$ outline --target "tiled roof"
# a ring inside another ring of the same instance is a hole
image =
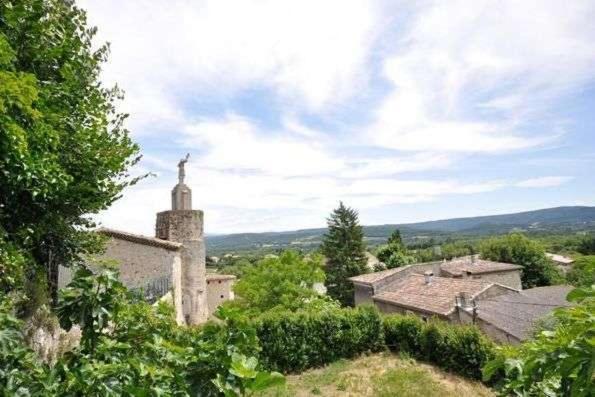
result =
[[[364,284],[372,285],[377,282],[382,280],[394,274],[403,271],[410,266],[404,266],[406,267],[401,267],[389,269],[377,272],[372,273],[368,273],[348,278],[350,280],[357,283]]]
[[[374,301],[383,301],[403,307],[426,312],[445,316],[451,313],[455,308],[455,302],[456,296],[465,291],[472,298],[493,284],[485,281],[468,279],[459,279],[440,277],[432,277],[431,282],[426,284],[424,275],[415,274],[411,274],[393,286],[389,291],[382,292],[373,296]]]
[[[134,234],[126,232],[113,229],[105,228],[98,228],[97,232],[111,237],[132,242],[140,244],[158,247],[163,248],[170,250],[176,250],[183,246],[182,244],[170,241],[157,238]]]
[[[537,320],[545,316],[556,308],[570,305],[566,300],[566,296],[573,288],[569,286],[551,286],[549,287],[540,287],[521,291],[520,293],[512,293],[476,300],[478,318],[514,336],[520,340],[524,340],[531,335]]]
[[[206,277],[207,281],[218,281],[235,280],[237,276],[231,275],[219,274],[211,273],[207,273]]]
[[[461,276],[464,272],[468,272],[472,274],[477,274],[497,272],[516,270],[523,268],[517,265],[486,260],[470,256],[466,256],[464,257],[456,258],[441,265],[441,270],[453,276]]]

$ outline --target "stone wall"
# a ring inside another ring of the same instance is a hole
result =
[[[111,237],[106,243],[106,248],[105,253],[87,262],[87,264],[92,270],[99,265],[94,263],[104,262],[110,264],[115,264],[120,274],[120,279],[127,288],[139,288],[156,279],[166,276],[172,276],[172,269],[177,265],[179,269],[180,255],[179,251]],[[59,288],[65,287],[72,279],[74,275],[72,269],[60,266],[59,271],[58,284]]]
[[[499,343],[510,344],[516,345],[522,342],[516,337],[500,329],[485,321],[480,318],[476,318],[475,325],[478,327],[493,340]]]
[[[209,275],[207,277],[208,311],[209,316],[212,315],[223,302],[234,299],[234,295],[232,287],[236,277]]]
[[[116,260],[120,274],[120,280],[129,288],[136,288],[141,287],[153,280],[167,275],[171,275],[174,265],[179,259],[180,255],[179,251],[133,242],[111,237],[106,245],[106,252],[99,258],[107,260]]]
[[[374,295],[374,290],[372,286],[354,283],[354,301],[356,306],[367,304],[373,304],[372,296]]]

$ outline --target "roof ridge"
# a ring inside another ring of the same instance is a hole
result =
[[[132,233],[115,229],[108,228],[104,227],[101,227],[95,230],[98,233],[107,235],[112,237],[116,237],[124,240],[147,245],[156,246],[172,250],[176,250],[183,246],[181,243],[171,241]]]

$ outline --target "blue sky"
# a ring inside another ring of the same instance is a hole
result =
[[[206,233],[256,232],[325,226],[325,218],[340,200],[358,209],[363,224],[383,224],[501,213],[563,205],[595,205],[595,12],[594,1],[423,1],[419,2],[349,1],[164,1],[84,0],[79,4],[88,10],[90,23],[99,27],[98,42],[111,42],[111,56],[102,76],[107,85],[116,83],[127,92],[120,109],[130,113],[128,126],[145,157],[134,173],[152,172],[157,175],[124,192],[124,197],[98,218],[106,226],[153,235],[154,213],[170,206],[170,191],[176,180],[176,162],[188,151],[191,155],[186,178],[193,191],[194,207],[206,210]]]

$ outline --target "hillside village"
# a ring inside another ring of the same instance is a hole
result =
[[[594,7],[550,4],[425,3],[392,5],[381,2],[235,2],[8,0],[0,2],[0,396],[17,396],[225,396],[528,396],[591,397],[595,393],[595,209],[592,205],[592,157],[591,111],[595,56]],[[112,78],[123,79],[128,98]],[[251,231],[294,229],[298,231],[256,233]],[[543,122],[555,132],[546,135]]]

